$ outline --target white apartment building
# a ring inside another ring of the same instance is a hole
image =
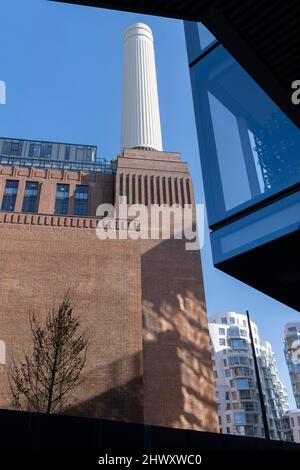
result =
[[[282,421],[282,426],[286,431],[287,436],[289,441],[292,442],[300,443],[300,409],[296,409],[294,410],[290,410],[283,416]]]
[[[284,349],[286,361],[289,372],[292,387],[294,395],[297,408],[300,408],[300,322],[290,322],[285,325],[284,336],[285,334],[284,343]]]
[[[212,343],[213,361],[220,429],[222,433],[261,437],[265,436],[263,425],[250,340],[247,319],[246,315],[233,312],[228,312],[215,315],[209,319],[209,329]],[[259,368],[271,439],[286,439],[286,432],[282,426],[282,417],[288,410],[287,390],[280,380],[278,374],[275,357],[270,343],[261,341],[256,323],[251,322],[253,338]]]

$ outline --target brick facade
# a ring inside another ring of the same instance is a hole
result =
[[[114,202],[119,194],[126,194],[131,202],[179,204],[193,202],[192,183],[186,164],[181,161],[179,154],[133,150],[128,150],[118,157],[116,175],[27,168],[0,167],[1,189],[6,178],[41,181],[39,214],[22,214],[18,208],[12,213],[0,212],[0,265],[1,269],[0,340],[6,344],[6,365],[0,365],[0,408],[10,408],[6,369],[12,357],[20,357],[30,346],[28,314],[32,309],[42,316],[63,293],[66,288],[73,288],[75,307],[89,333],[89,348],[83,383],[72,395],[65,413],[185,428],[191,428],[217,432],[218,427],[215,401],[200,255],[198,251],[185,251],[185,240],[99,240],[96,236],[96,206],[103,202]],[[62,181],[72,184],[89,184],[91,188],[89,217],[59,216],[53,214],[56,183]],[[17,201],[23,197],[18,192]]]

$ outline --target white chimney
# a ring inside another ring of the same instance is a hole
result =
[[[162,143],[157,83],[153,40],[153,36],[150,28],[146,25],[142,23],[136,23],[128,28],[125,34],[124,43],[124,66],[123,89],[122,126],[122,149],[127,148],[141,148],[162,151]]]

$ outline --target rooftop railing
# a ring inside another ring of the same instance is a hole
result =
[[[3,165],[12,166],[33,167],[47,169],[55,169],[70,170],[92,172],[100,172],[106,174],[114,174],[116,171],[116,166],[114,162],[101,158],[94,162],[85,162],[63,161],[46,159],[25,157],[11,156],[0,155],[0,164]]]

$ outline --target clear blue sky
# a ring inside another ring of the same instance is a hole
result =
[[[98,155],[111,159],[120,151],[120,133],[123,39],[124,30],[133,22],[140,21],[147,23],[152,29],[155,41],[164,150],[181,151],[192,172],[198,202],[203,202],[203,198],[199,159],[183,27],[180,21],[49,2],[45,0],[1,0],[0,13],[1,22],[0,35],[0,80],[5,80],[7,88],[7,104],[0,107],[0,135],[19,138],[48,140],[98,145]],[[285,322],[300,320],[298,313],[215,269],[212,264],[208,233],[206,229],[206,238],[202,254],[208,314],[229,310],[243,312],[248,309],[259,328],[261,337],[271,342],[277,358],[281,378],[288,387],[291,408],[295,406],[283,353],[283,330]]]

